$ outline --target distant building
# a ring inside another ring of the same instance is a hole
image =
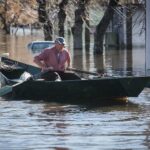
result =
[[[110,24],[106,33],[105,43],[107,47],[112,46],[118,46],[118,44],[120,48],[123,48],[127,46],[127,37],[131,42],[132,46],[143,46],[141,47],[145,46],[145,10],[142,6],[144,5],[140,4],[136,5],[134,4],[130,5],[130,7],[128,7],[129,5],[121,6],[115,9],[115,13],[112,21]],[[129,24],[127,24],[127,20],[130,20]],[[127,11],[130,11],[130,14],[127,14]],[[132,33],[129,33],[130,32]]]

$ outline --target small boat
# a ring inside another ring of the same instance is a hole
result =
[[[102,103],[106,103],[110,101],[115,101],[129,97],[137,97],[142,91],[146,85],[150,80],[150,76],[138,76],[116,77],[112,77],[106,76],[100,77],[96,77],[92,79],[76,80],[54,81],[32,80],[26,80],[17,82],[8,72],[1,72],[5,77],[12,81],[16,81],[16,83],[10,84],[5,86],[0,89],[0,93],[2,93],[4,88],[9,90],[3,93],[5,94],[0,94],[2,96],[11,96],[12,99],[33,100],[46,100],[51,102],[68,103],[77,103],[81,104],[86,103],[91,104]],[[17,67],[20,68],[26,72],[32,74],[30,75],[35,75],[40,72],[40,68],[30,65],[19,62],[8,58],[2,57],[1,62],[7,65],[11,65],[15,64],[17,69]],[[18,73],[16,68],[15,72],[16,76],[22,76],[22,71],[21,73],[19,69]],[[85,73],[88,73],[88,72],[80,70],[80,74],[81,72]],[[92,73],[91,71],[89,74]],[[12,75],[13,76],[13,73],[11,73]]]

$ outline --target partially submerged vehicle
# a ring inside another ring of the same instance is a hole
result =
[[[38,53],[42,51],[44,49],[49,47],[53,47],[55,43],[54,41],[33,41],[29,43],[28,43],[27,47],[29,51],[30,50],[34,53]]]

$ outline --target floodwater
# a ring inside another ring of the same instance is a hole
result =
[[[4,99],[0,98],[0,149],[3,150],[80,150],[87,149],[85,150],[116,149],[136,149],[146,150],[150,149],[150,88],[145,88],[143,92],[136,98],[129,98],[129,102],[123,105],[99,106],[91,107],[87,106],[59,104],[55,103],[50,103],[42,101],[22,100],[17,101]],[[100,56],[94,56],[90,50],[87,54],[84,48],[82,52],[78,50],[74,52],[72,51],[70,46],[71,53],[73,58],[72,67],[92,71],[98,71],[102,69],[109,75],[126,75],[130,74],[141,75],[145,75],[145,52],[143,48],[137,48],[132,51],[120,50],[121,51],[111,50],[104,51],[104,55]],[[29,35],[25,36],[5,36],[1,34],[0,37],[0,55],[7,55],[8,52],[11,58],[31,64],[33,64],[32,58],[34,54],[27,50],[26,46],[28,42],[38,39],[42,39],[42,35],[38,34],[32,36]]]

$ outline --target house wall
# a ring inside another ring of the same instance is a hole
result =
[[[127,21],[126,10],[127,12],[126,7],[118,7],[116,11],[115,12],[113,19],[109,26],[106,34],[112,32],[116,34],[117,38],[117,42],[120,46],[120,48],[124,48],[127,44],[127,28],[126,23]],[[132,12],[132,37],[128,37],[131,38],[132,38],[132,46],[135,47],[145,47],[145,10],[139,7],[135,12]],[[114,41],[114,39],[111,40]]]
[[[145,47],[145,11],[142,7],[140,10],[140,7],[133,16],[132,21],[132,36],[133,34],[132,38],[133,46],[141,47]]]

